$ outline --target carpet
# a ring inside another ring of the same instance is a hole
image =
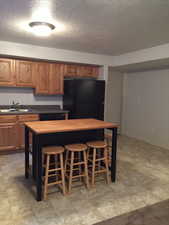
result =
[[[169,225],[169,200],[166,200],[152,205],[151,206],[147,206],[143,208],[115,217],[95,224],[96,225]]]

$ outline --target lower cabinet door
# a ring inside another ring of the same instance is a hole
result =
[[[24,148],[24,139],[25,141],[24,134],[24,128],[25,130],[24,124],[20,123],[18,125],[18,130],[19,136],[18,137],[19,141],[18,139],[18,146],[19,144],[18,148],[20,149]]]
[[[17,140],[18,146],[16,146],[20,149],[24,149],[25,145],[25,128],[24,124],[25,122],[34,121],[38,121],[39,119],[39,115],[37,114],[31,114],[27,115],[19,115],[18,118],[18,142]],[[32,144],[32,134],[33,133],[29,132],[29,144]]]
[[[19,123],[18,126],[18,135],[19,133],[18,140],[17,144],[18,142],[18,144],[17,148],[22,149],[26,148],[25,147],[25,128],[24,123]],[[32,134],[33,133],[29,132],[29,143],[32,144]]]
[[[9,150],[15,150],[17,145],[17,136],[18,132],[17,131],[17,127],[16,123],[3,123],[1,124],[0,125],[0,151]]]

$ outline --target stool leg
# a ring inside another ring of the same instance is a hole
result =
[[[45,176],[46,168],[46,157],[47,157],[43,152],[42,156],[42,160],[43,170],[42,169],[43,173],[42,171],[43,176]]]
[[[48,173],[49,167],[50,155],[47,155],[47,160],[46,165],[45,176],[44,189],[44,199],[46,200],[48,188]]]
[[[96,154],[98,154],[98,158],[101,158],[102,156],[102,148],[97,148],[96,150]],[[101,161],[98,161],[98,169],[101,170]]]
[[[57,154],[54,156],[54,160],[55,168],[58,168],[58,164],[60,163],[58,163],[59,157],[58,159],[59,156]],[[58,179],[58,171],[55,171],[56,178],[56,182]]]
[[[110,181],[109,176],[109,168],[108,155],[107,148],[105,148],[104,151],[104,159],[105,157],[104,162],[105,160],[106,173],[107,183],[109,184]]]
[[[74,156],[74,152],[71,152],[71,157],[70,170],[69,181],[68,192],[72,191],[71,190],[72,182],[73,168]]]
[[[96,159],[96,148],[94,148],[93,151],[93,155],[92,168],[92,186],[94,186],[95,178],[95,173]]]
[[[67,164],[69,152],[67,149],[65,159],[65,173],[66,175],[67,168]]]
[[[60,162],[61,172],[62,184],[63,194],[65,195],[66,194],[65,185],[65,176],[64,171],[63,158],[63,153],[61,153],[60,156]]]
[[[88,161],[90,153],[90,147],[88,147],[87,149],[86,158],[87,156],[87,161]]]
[[[86,183],[87,188],[89,189],[89,184],[88,171],[87,160],[86,153],[87,152],[83,151],[84,162],[85,168],[84,169],[85,171]]]
[[[82,157],[81,154],[81,152],[77,152],[78,154],[78,161],[80,162]],[[82,165],[77,166],[79,167],[79,175],[83,174],[82,173]],[[82,181],[82,177],[80,177],[80,181]]]
[[[107,146],[107,151],[108,157],[107,155],[108,159],[108,164],[110,168],[111,165],[111,147],[109,146]]]

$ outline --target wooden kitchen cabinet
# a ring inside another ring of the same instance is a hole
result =
[[[22,149],[24,148],[25,140],[25,128],[24,123],[27,122],[34,121],[38,121],[39,119],[39,115],[37,114],[30,114],[28,115],[19,115],[17,120],[18,124],[17,123],[18,127],[18,135],[19,133],[17,144],[17,148]],[[29,134],[30,136],[29,140],[31,145],[32,141],[32,133]]]
[[[79,66],[78,69],[78,75],[81,77],[88,77],[97,78],[99,74],[99,67],[93,66]]]
[[[64,67],[64,76],[67,77],[88,77],[97,78],[99,74],[99,67],[97,66],[93,66],[81,65],[69,64],[65,64]]]
[[[16,86],[27,87],[32,87],[34,86],[34,82],[33,78],[34,80],[33,74],[34,62],[28,61],[16,60],[15,63],[16,79]]]
[[[64,70],[63,64],[58,64],[52,63],[54,64],[50,64],[49,81],[49,94],[63,94],[63,68]]]
[[[16,116],[6,115],[1,115],[0,118],[0,151],[11,150],[15,150],[17,145],[17,136],[18,134],[17,129]]]
[[[57,94],[63,94],[63,64],[49,63],[38,63],[36,66],[35,72],[36,74],[36,82],[35,93],[38,94],[52,95]]]
[[[33,66],[34,62],[28,61],[19,60],[11,59],[4,59],[0,58],[0,86],[9,86],[18,87],[16,86],[25,87],[34,87],[33,72]]]
[[[0,86],[14,86],[16,85],[15,72],[15,61],[12,59],[0,58]]]
[[[43,63],[44,62],[40,63],[36,63],[36,65],[34,65],[34,69],[35,83],[35,94],[47,94],[48,96],[49,92],[49,67],[50,69],[49,65],[51,64],[47,63]]]
[[[0,58],[0,86],[26,87],[30,87],[35,88],[35,94],[40,95],[52,95],[63,94],[64,90],[64,86],[63,82],[65,77],[86,77],[97,78],[99,74],[99,67],[95,66],[75,64],[57,63],[43,62],[39,62],[27,60],[13,59]]]
[[[32,121],[36,121],[39,120],[39,115],[37,114],[28,114],[26,115],[0,115],[0,151],[12,150],[23,149],[24,147],[24,134],[25,136],[24,127],[24,122]],[[30,132],[30,144],[32,140],[31,134]]]
[[[78,76],[78,66],[73,64],[65,64],[64,67],[64,76],[67,77],[71,77]]]

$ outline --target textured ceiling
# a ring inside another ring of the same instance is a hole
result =
[[[117,55],[145,48],[151,47],[169,42],[169,0],[0,0],[0,40],[23,43],[73,50],[102,54]],[[50,37],[44,38],[37,37],[26,30],[26,25],[33,20],[45,20],[49,22],[53,22],[56,26],[61,23]]]

